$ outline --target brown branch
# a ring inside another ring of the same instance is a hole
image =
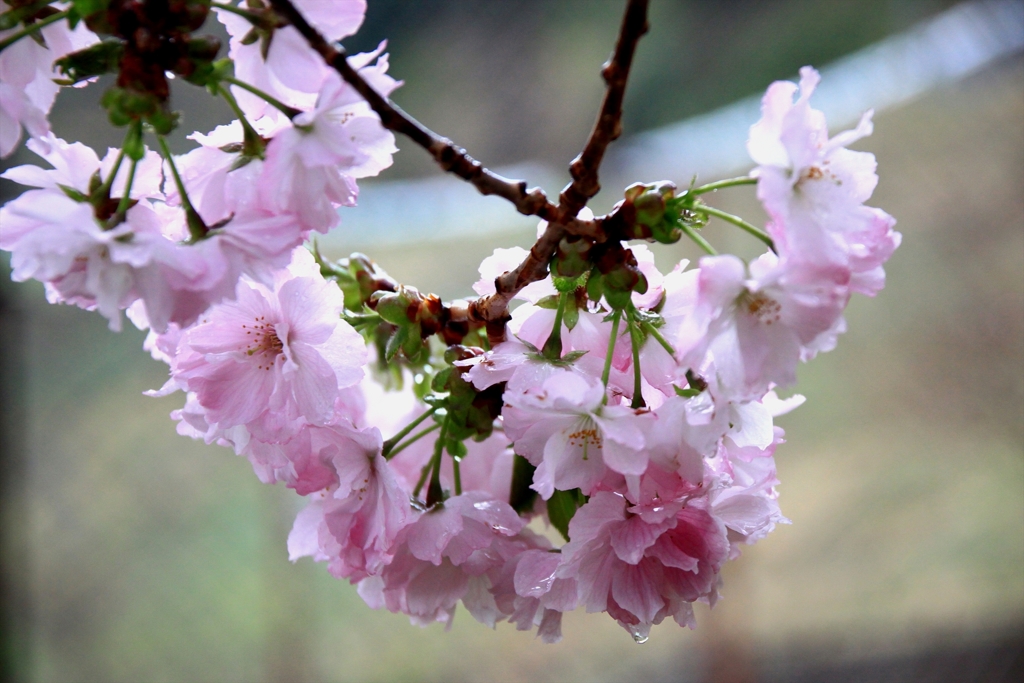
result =
[[[595,125],[583,150],[569,166],[573,181],[560,193],[559,221],[550,221],[545,231],[538,239],[526,259],[517,268],[496,278],[496,293],[470,304],[470,313],[484,320],[494,320],[504,315],[509,302],[523,287],[547,276],[548,264],[565,234],[586,236],[599,242],[608,239],[601,220],[589,222],[576,220],[576,215],[599,190],[598,171],[608,144],[620,136],[623,97],[637,43],[648,30],[647,15],[648,0],[628,0],[615,49],[611,58],[602,66],[602,75],[607,85],[605,97]]]
[[[608,144],[620,136],[623,98],[636,46],[639,40],[648,31],[647,12],[648,0],[628,0],[614,54],[603,66],[602,75],[607,85],[605,96],[600,112],[584,149],[571,164],[570,171],[573,181],[561,192],[559,209],[564,217],[573,216],[593,197],[599,192],[598,171]]]
[[[525,215],[535,215],[551,222],[559,218],[558,208],[550,202],[541,188],[527,189],[527,181],[507,179],[489,170],[451,141],[436,134],[405,112],[388,98],[377,93],[349,64],[344,49],[329,43],[301,14],[289,0],[269,0],[274,9],[296,29],[316,52],[351,85],[355,88],[379,116],[385,128],[403,134],[422,147],[431,155],[442,169],[460,177],[474,185],[481,194],[499,196],[511,202],[519,212]]]
[[[623,96],[637,42],[648,29],[646,16],[648,0],[629,0],[614,53],[601,70],[608,87],[600,113],[584,149],[569,167],[573,180],[563,191],[557,208],[539,188],[527,189],[526,181],[510,180],[493,173],[449,140],[435,133],[410,116],[388,98],[376,92],[349,64],[344,50],[330,43],[303,17],[290,0],[269,0],[275,11],[296,28],[314,50],[351,85],[357,90],[380,117],[385,128],[405,135],[429,152],[441,168],[470,182],[484,195],[497,195],[510,201],[521,214],[538,216],[549,223],[520,266],[495,279],[496,293],[470,302],[457,302],[445,310],[445,327],[449,323],[485,324],[493,342],[503,338],[508,304],[522,288],[547,276],[549,262],[565,234],[584,236],[601,243],[610,237],[608,216],[587,222],[576,219],[576,213],[599,191],[598,170],[608,144],[620,135]]]

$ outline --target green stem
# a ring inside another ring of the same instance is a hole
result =
[[[462,494],[462,489],[460,469],[460,463],[459,459],[453,457],[453,471],[454,479],[455,495],[457,496]]]
[[[654,325],[649,322],[643,321],[641,325],[644,331],[645,331],[657,340],[662,347],[671,355],[674,357],[675,353],[674,349],[671,345],[657,329]]]
[[[432,470],[433,458],[431,458],[421,470],[421,474],[413,493],[413,499],[419,499],[419,494],[423,486],[426,482],[427,477]]]
[[[116,213],[122,215],[127,211],[130,200],[130,195],[138,162],[132,158],[130,165],[129,170],[124,189],[117,208]]]
[[[229,89],[222,87],[218,82],[215,86],[217,91],[225,100],[233,111],[243,127],[244,153],[250,156],[256,156],[263,160],[265,145],[262,138],[259,134],[252,126],[247,119],[245,114]]]
[[[757,183],[757,179],[749,176],[744,176],[717,181],[689,190],[686,194],[693,195],[698,195],[730,187],[746,185],[752,185]]]
[[[0,52],[24,37],[28,36],[44,27],[64,19],[68,16],[69,11],[65,10],[28,25],[0,41]],[[40,3],[41,7],[49,3]]]
[[[303,113],[301,110],[288,106],[267,93],[249,84],[232,77],[224,77],[223,81],[247,91],[256,96],[262,99],[279,110],[291,119]]]
[[[556,313],[552,330],[542,350],[543,357],[553,360],[557,360],[561,358],[562,347],[561,336],[562,321],[569,292],[562,292],[559,297]]]
[[[125,155],[123,144],[110,173],[101,186],[98,191],[99,194],[108,196],[114,180],[119,171]]]
[[[690,226],[681,222],[679,225],[685,234],[709,255],[713,256],[717,255],[717,251],[700,235]]]
[[[701,205],[692,207],[692,211],[702,213],[719,218],[739,227],[750,234],[763,242],[774,252],[775,248],[774,243],[770,236],[762,230],[750,224],[738,217],[727,213],[706,205]]]
[[[172,155],[163,136],[157,135],[157,139],[162,155],[167,162],[172,172],[181,200],[182,207],[186,213],[186,217],[192,241],[195,242],[205,238],[209,230],[190,202],[182,180],[173,160]]]
[[[385,456],[386,460],[393,458],[406,448],[428,434],[440,428],[440,424],[435,423],[412,436],[406,441],[398,445]]]
[[[445,448],[445,442],[447,436],[450,416],[446,414],[441,426],[441,428],[435,447],[433,458],[431,463],[432,470],[427,492],[426,503],[427,507],[431,507],[439,502],[443,502],[443,493],[440,480],[442,459]]]
[[[642,379],[640,363],[640,352],[639,335],[640,331],[635,319],[632,304],[627,310],[627,322],[629,329],[632,351],[632,355],[634,374],[634,387],[631,405],[633,409],[644,408],[645,404],[642,394]]]
[[[383,443],[382,455],[387,458],[392,449],[406,436],[410,433],[420,424],[435,412],[438,408],[430,408],[411,422],[404,428]]]
[[[622,311],[616,310],[613,317],[611,335],[602,374],[602,381],[604,386],[607,387],[609,379],[611,366],[615,347],[617,339],[620,320]],[[605,400],[607,402],[607,393]]]

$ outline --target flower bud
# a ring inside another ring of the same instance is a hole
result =
[[[662,243],[673,243],[679,240],[683,233],[676,223],[678,218],[675,211],[671,210],[671,201],[675,198],[676,186],[667,180],[652,184],[633,184],[625,190],[626,204],[632,204],[634,211],[634,225],[631,237],[658,241]]]

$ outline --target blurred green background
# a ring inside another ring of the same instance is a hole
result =
[[[403,616],[367,609],[350,585],[331,579],[321,564],[287,562],[285,539],[301,500],[285,488],[259,485],[245,459],[177,436],[167,415],[183,398],[144,399],[140,392],[162,385],[167,371],[141,350],[142,333],[110,334],[101,316],[45,303],[41,285],[10,283],[8,254],[2,260],[4,441],[3,544],[5,648],[13,677],[35,681],[681,680],[685,681],[840,680],[820,672],[859,671],[871,681],[870,666],[941,667],[949,680],[998,680],[1020,670],[1024,628],[1024,61],[1019,54],[876,117],[876,134],[856,146],[877,155],[881,182],[870,203],[896,216],[905,241],[888,266],[889,284],[877,299],[854,298],[839,349],[801,368],[799,388],[809,402],[781,420],[790,441],[777,451],[782,510],[792,520],[728,566],[720,605],[699,611],[696,632],[664,624],[640,647],[605,615],[568,614],[562,643],[548,647],[505,624],[491,631],[460,612],[452,630],[412,627]],[[367,22],[349,49],[369,49],[388,37],[394,75],[408,82],[394,97],[406,109],[492,166],[536,159],[563,169],[584,141],[603,91],[597,70],[612,46],[622,3],[600,1],[417,2],[371,0]],[[943,11],[949,2],[653,2],[651,32],[641,43],[623,120],[627,134],[674,122],[761,91],[775,78],[792,78],[803,64],[822,65]],[[477,239],[392,246],[369,252],[398,280],[450,297],[468,295],[480,260],[496,246],[530,245],[531,232],[497,228]],[[52,119],[56,133],[102,146],[120,141],[96,106],[102,85],[62,95]],[[438,175],[423,152],[399,140],[403,150],[381,180]],[[187,130],[206,130],[227,115],[194,92],[180,94]],[[751,189],[718,193],[710,203],[756,222],[764,220]],[[705,234],[720,249],[752,254],[758,246],[730,227],[712,223]],[[656,250],[662,267],[700,254],[680,244]],[[981,655],[995,665],[972,670]],[[31,155],[20,154],[5,165],[28,162]],[[5,199],[17,188],[2,180]]]

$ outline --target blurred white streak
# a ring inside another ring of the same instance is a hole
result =
[[[853,124],[866,109],[884,110],[906,102],[935,87],[958,80],[1024,48],[1024,3],[1019,0],[989,0],[960,4],[902,34],[893,36],[841,59],[822,69],[822,81],[813,98],[814,107],[823,110],[835,131]],[[328,251],[349,250],[374,245],[441,240],[517,230],[532,231],[538,219],[517,215],[505,201],[480,195],[466,183],[441,175],[434,178],[366,184],[360,194],[358,207],[342,210],[343,225],[318,241]],[[602,173],[603,186],[616,189],[636,180],[670,179],[684,186],[695,173],[705,180],[745,171],[751,165],[745,149],[748,128],[760,117],[760,96],[753,96],[701,116],[623,139],[611,148]],[[555,199],[567,174],[540,164],[528,163],[494,170],[510,178],[525,178]]]

